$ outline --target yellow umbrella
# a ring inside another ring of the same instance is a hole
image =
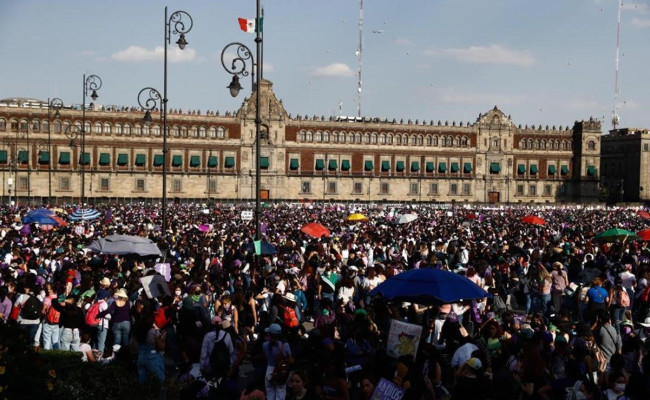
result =
[[[359,222],[368,221],[368,217],[365,216],[365,215],[358,213],[353,213],[346,218],[347,221]]]

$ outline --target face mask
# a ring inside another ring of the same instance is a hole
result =
[[[192,294],[192,296],[191,297],[194,302],[198,302],[200,299],[200,294]]]
[[[625,383],[616,383],[614,386],[614,391],[616,391],[618,393],[622,393],[625,391],[625,387],[626,387]]]
[[[625,327],[624,328],[624,332],[627,336],[628,335],[631,333],[632,329],[631,327],[627,326]]]
[[[180,296],[182,293],[180,290],[179,291],[175,291],[175,295],[178,296]]]

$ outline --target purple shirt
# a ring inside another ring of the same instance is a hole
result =
[[[128,300],[123,307],[118,307],[117,302],[113,301],[106,310],[98,313],[98,317],[103,317],[107,314],[111,314],[111,320],[113,323],[117,323],[131,320],[130,311],[130,303]]]
[[[4,300],[0,302],[0,314],[2,314],[2,319],[6,321],[8,318],[11,312],[13,305],[11,300],[7,297],[6,296]]]

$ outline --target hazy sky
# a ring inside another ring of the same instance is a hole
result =
[[[610,129],[615,97],[616,36],[618,0],[364,0],[361,114],[370,117],[471,122],[496,105],[518,124],[572,125],[574,121],[592,117],[603,118],[604,130]],[[0,0],[0,54],[0,97],[62,98],[66,104],[82,103],[82,74],[97,74],[104,80],[98,104],[136,106],[139,89],[150,86],[163,90],[163,50],[164,8],[187,11],[193,18],[194,26],[187,36],[189,44],[183,53],[177,50],[174,36],[169,49],[168,87],[169,108],[229,111],[238,109],[244,98],[231,98],[226,88],[231,77],[221,66],[221,50],[230,42],[241,41],[255,51],[254,34],[240,31],[237,18],[255,18],[255,0],[110,0]],[[356,115],[359,30],[359,0],[264,0],[264,78],[272,80],[276,94],[291,115]],[[621,127],[650,127],[650,0],[624,3],[621,23],[618,107]],[[250,95],[250,79],[243,79],[244,93]]]

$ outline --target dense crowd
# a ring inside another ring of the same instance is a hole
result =
[[[112,362],[117,358],[127,359],[141,379],[176,380],[186,388],[185,396],[252,399],[370,399],[382,379],[387,381],[408,399],[645,399],[650,391],[650,340],[649,292],[650,250],[645,241],[625,236],[600,240],[595,236],[611,227],[637,232],[649,226],[650,213],[634,208],[566,207],[442,207],[419,205],[355,205],[298,203],[265,205],[260,214],[261,255],[255,256],[255,222],[240,218],[249,205],[169,205],[168,230],[162,233],[160,207],[144,205],[111,205],[99,207],[101,218],[56,227],[21,224],[28,207],[5,207],[0,210],[0,318],[3,323],[18,323],[35,347],[79,351],[86,362]],[[429,305],[391,301],[368,293],[388,278],[412,268],[438,268],[461,274],[493,295],[476,301]],[[147,237],[157,244],[163,256],[145,257],[96,253],[87,248],[94,240],[113,234]],[[423,327],[416,353],[393,358],[385,349],[393,319]],[[158,297],[150,298],[140,279],[162,273],[166,279]],[[330,236],[313,237],[301,231],[301,226],[316,221],[329,229]],[[411,222],[398,224],[400,216],[411,212],[418,216]],[[525,223],[522,218],[533,214],[546,223]],[[346,217],[353,213],[363,214],[368,220],[349,221]],[[241,373],[242,366],[253,370]]]

